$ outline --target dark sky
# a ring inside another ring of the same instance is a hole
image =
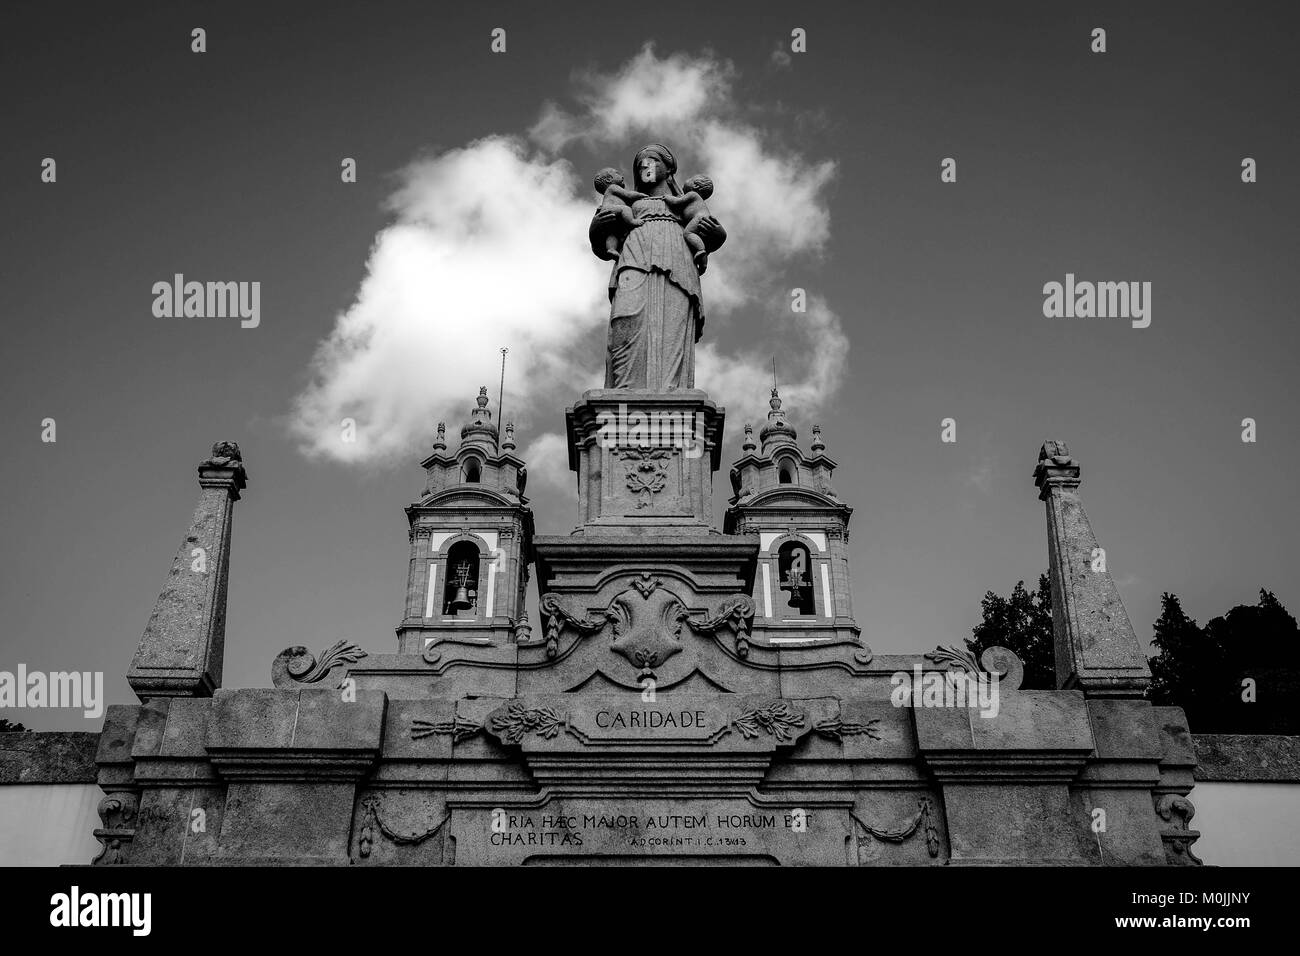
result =
[[[825,254],[800,264],[787,283],[816,289],[842,317],[851,345],[847,376],[819,413],[841,497],[855,507],[851,542],[857,619],[876,652],[918,652],[968,637],[986,589],[1002,592],[1046,569],[1046,535],[1030,474],[1042,439],[1063,437],[1083,466],[1082,496],[1141,640],[1147,641],[1165,589],[1201,621],[1270,588],[1295,612],[1298,606],[1295,268],[1299,237],[1296,18],[1282,4],[823,4],[817,3],[475,4],[471,13],[432,3],[41,4],[6,3],[0,27],[4,146],[0,169],[3,440],[9,477],[0,514],[0,670],[104,670],[109,702],[134,700],[122,677],[198,497],[194,468],[217,438],[240,442],[251,480],[236,510],[226,658],[226,686],[268,685],[274,654],[295,643],[319,649],[345,637],[376,653],[394,651],[409,554],[402,508],[422,488],[421,443],[403,467],[358,467],[305,458],[284,425],[316,346],[355,297],[398,169],[488,134],[526,131],[546,98],[566,102],[577,68],[616,69],[651,40],[660,52],[705,53],[730,61],[756,121],[838,168],[828,194],[832,237]],[[262,282],[262,326],[242,331],[234,321],[155,319],[150,287],[174,274]],[[1065,277],[1152,282],[1152,326],[1138,330],[1122,320],[1044,319],[1041,286]],[[478,364],[493,383],[498,345],[453,322],[445,329],[446,361]],[[543,488],[533,498],[539,532],[569,530],[577,500]],[[722,350],[762,348],[764,332],[734,314],[708,326]],[[89,729],[79,713],[5,713],[38,729]],[[808,30],[808,52],[776,70],[770,56],[796,26]],[[740,422],[760,416],[759,405],[730,410],[725,462],[739,456]],[[339,183],[340,157],[358,158],[360,182]],[[490,30],[508,28],[508,53],[489,53]],[[939,161],[957,158],[958,183],[939,183]],[[189,52],[192,27],[208,30],[208,53]],[[958,420],[957,444],[939,442],[941,418]],[[1089,53],[1089,32],[1107,29],[1108,53]],[[57,184],[39,182],[43,157],[57,158]],[[1258,160],[1259,182],[1240,182],[1244,156]],[[1258,443],[1240,441],[1242,418],[1258,420]],[[57,443],[40,442],[42,418],[57,419]],[[611,158],[624,164],[640,141],[628,141]],[[563,409],[535,413],[558,429]],[[805,442],[811,422],[791,410]]]

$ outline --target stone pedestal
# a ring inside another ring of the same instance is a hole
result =
[[[570,469],[578,474],[579,522],[576,534],[697,534],[713,525],[712,476],[720,464],[724,413],[700,389],[664,393],[623,389],[600,389],[586,392],[581,400],[566,411]]]

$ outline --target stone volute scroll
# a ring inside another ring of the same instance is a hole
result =
[[[273,660],[272,671],[273,687],[284,688],[317,685],[324,687],[338,687],[348,666],[368,656],[358,645],[342,639],[316,657],[304,646],[293,646],[283,651]]]
[[[633,187],[627,189],[622,173],[611,167],[598,172],[594,186],[603,197],[588,230],[592,251],[597,257],[613,262],[608,290],[611,304],[605,387],[662,392],[694,388],[695,343],[701,336],[705,317],[699,277],[706,271],[709,256],[724,243],[727,233],[705,204],[713,191],[713,182],[706,176],[693,176],[679,186],[676,180],[677,159],[667,146],[652,143],[640,149],[633,159]]]

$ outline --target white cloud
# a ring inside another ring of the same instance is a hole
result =
[[[793,345],[776,353],[777,375],[784,410],[806,431],[812,423],[808,416],[827,406],[837,383],[842,380],[847,362],[849,343],[839,317],[820,296],[811,295],[806,313],[784,315],[782,319],[795,330]],[[732,428],[741,423],[736,416],[758,423],[764,419],[768,405],[772,375],[772,351],[752,350],[738,354],[723,354],[707,337],[697,345],[697,381],[707,388],[712,399],[729,409]],[[789,366],[792,360],[797,363],[793,377]]]
[[[553,102],[545,104],[540,118],[531,131],[532,137],[554,153],[576,138],[593,145],[616,143],[647,130],[664,130],[675,134],[688,128],[697,117],[727,110],[731,102],[731,85],[735,70],[729,64],[707,55],[697,57],[679,53],[663,57],[657,56],[649,43],[620,68],[608,74],[593,70],[581,71],[573,77],[580,110],[574,115]]]
[[[706,171],[718,186],[709,206],[729,230],[728,242],[712,260],[703,284],[708,320],[697,363],[697,383],[740,416],[765,409],[770,354],[778,352],[783,398],[809,415],[832,397],[843,376],[848,343],[837,314],[815,295],[793,324],[788,310],[791,260],[817,258],[830,240],[830,215],[824,192],[836,173],[832,160],[810,161],[782,145],[776,133],[737,118],[750,114],[736,98],[734,66],[711,55],[657,55],[649,44],[611,74],[590,70],[574,78],[573,111],[548,102],[527,136],[495,135],[409,165],[388,205],[396,221],[377,235],[358,296],[315,353],[311,381],[294,402],[289,428],[306,454],[359,464],[406,460],[427,445],[435,421],[445,418],[452,441],[480,385],[495,383],[500,346],[510,346],[506,407],[526,444],[531,409],[556,409],[602,381],[600,343],[607,319],[607,264],[591,256],[586,229],[598,199],[586,175],[558,156],[576,140],[611,155],[610,164],[628,168],[633,150],[651,139],[669,143],[680,160],[679,178]],[[571,490],[562,436],[550,432],[533,438],[527,452],[534,481]],[[717,349],[717,332],[741,306],[747,310],[750,353],[728,356]],[[341,421],[356,419],[356,442],[341,442]]]
[[[735,68],[711,56],[657,55],[649,43],[625,65],[609,74],[587,71],[577,76],[579,110],[571,114],[550,102],[529,135],[548,149],[557,151],[577,139],[592,147],[633,145],[634,150],[650,139],[668,143],[679,161],[678,181],[703,170],[714,180],[717,191],[708,206],[727,228],[729,241],[710,263],[705,292],[708,313],[724,314],[758,298],[770,277],[795,254],[819,255],[829,240],[830,216],[824,194],[837,169],[833,160],[810,161],[777,143],[773,133],[736,118],[746,113],[734,94]],[[632,157],[630,153],[615,160],[628,173]]]
[[[547,432],[539,436],[521,453],[527,464],[529,479],[527,492],[530,496],[537,491],[539,486],[568,495],[573,494],[576,488],[576,479],[568,466],[568,448],[566,436],[555,432]]]
[[[492,137],[414,164],[402,172],[402,186],[389,200],[397,221],[376,237],[365,278],[355,300],[315,353],[312,383],[297,397],[290,426],[306,453],[351,462],[384,461],[408,456],[432,436],[435,416],[449,416],[449,434],[465,419],[480,385],[496,382],[500,345],[509,345],[511,386],[507,407],[527,412],[529,398],[545,390],[547,381],[582,381],[584,370],[575,366],[575,346],[604,326],[602,306],[608,266],[592,257],[585,238],[593,204],[577,194],[569,164],[535,156],[516,138]],[[341,442],[340,421],[351,416],[357,423],[355,443]]]

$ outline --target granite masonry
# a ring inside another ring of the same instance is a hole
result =
[[[699,274],[726,237],[711,215],[687,222],[672,151],[655,143],[636,154],[629,217],[603,206],[592,219],[592,251],[612,263],[607,387],[586,392],[565,412],[569,463],[576,477],[578,525],[567,535],[536,535],[512,425],[496,422],[483,389],[453,444],[439,424],[418,498],[407,507],[409,568],[394,652],[373,639],[323,648],[290,647],[269,661],[273,689],[220,686],[233,509],[247,481],[238,446],[222,442],[199,467],[200,502],[128,673],[140,704],[110,706],[96,752],[102,816],[100,864],[538,865],[542,864],[979,865],[1016,863],[1194,865],[1191,790],[1196,759],[1182,711],[1143,700],[1150,673],[1110,573],[1093,568],[1096,542],[1079,496],[1080,466],[1061,441],[1043,444],[1033,477],[1045,510],[1055,622],[1057,690],[1020,690],[1021,663],[1008,649],[990,648],[978,661],[958,645],[915,655],[875,655],[861,637],[850,589],[850,507],[832,485],[836,466],[816,425],[805,447],[775,387],[758,437],[747,424],[729,476],[732,494],[721,530],[713,525],[713,478],[722,465],[725,412],[694,384],[694,344],[704,324]],[[535,619],[526,600],[536,579]]]
[[[775,390],[759,441],[746,429],[723,533],[707,525],[707,483],[718,465],[723,412],[693,390],[672,399],[709,422],[699,458],[673,445],[604,448],[589,423],[618,396],[589,391],[567,414],[583,522],[568,536],[536,536],[510,428],[499,440],[483,395],[450,453],[442,430],[425,465],[425,492],[408,507],[410,564],[395,654],[343,641],[323,651],[291,646],[269,662],[274,688],[223,689],[219,679],[233,508],[246,480],[237,446],[223,442],[200,467],[201,500],[129,673],[140,704],[110,706],[95,756],[102,799],[99,863],[194,864],[465,865],[682,863],[892,865],[995,864],[1194,864],[1191,791],[1196,757],[1181,711],[1141,699],[1147,677],[1140,649],[1108,572],[1092,570],[1093,537],[1078,497],[1079,465],[1058,441],[1044,444],[1035,476],[1047,517],[1060,689],[1020,690],[1021,663],[1007,649],[990,649],[979,661],[955,646],[920,655],[875,655],[859,636],[850,594],[847,543],[851,511],[829,483],[835,466],[818,434],[805,452]],[[950,691],[982,681],[996,688],[994,714],[974,692],[953,702]],[[537,575],[539,626],[529,626],[524,605],[531,572]],[[206,572],[190,571],[195,547],[209,555]]]

